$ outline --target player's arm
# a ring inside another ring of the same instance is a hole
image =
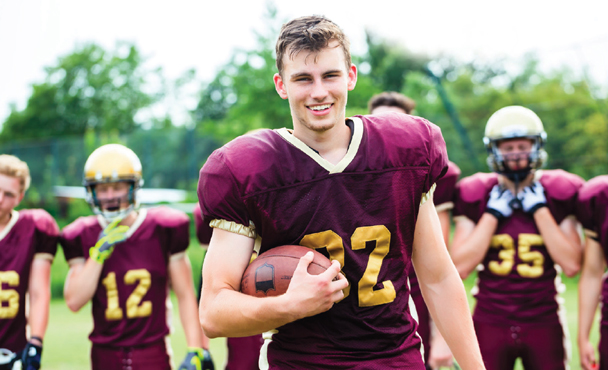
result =
[[[49,313],[49,307],[51,295],[50,286],[50,280],[51,260],[43,258],[33,258],[28,289],[29,295],[29,307],[28,324],[30,327],[30,336],[35,345],[42,345],[42,343],[34,338],[43,339],[47,328]]]
[[[587,236],[585,246],[583,266],[579,282],[578,294],[579,298],[578,335],[578,344],[580,356],[581,366],[584,370],[592,370],[592,364],[596,362],[595,349],[589,340],[589,336],[599,302],[602,288],[602,278],[606,265],[601,246],[598,242]]]
[[[557,263],[568,277],[572,277],[578,273],[581,267],[582,253],[581,242],[577,230],[577,221],[571,217],[566,218],[558,225],[551,213],[548,207],[541,207],[533,215],[536,224],[542,237],[548,252],[555,263]]]
[[[335,260],[327,271],[319,275],[309,275],[306,270],[313,258],[312,252],[301,258],[286,293],[275,297],[258,298],[239,293],[242,276],[250,261],[254,246],[254,239],[238,234],[215,228],[213,232],[203,266],[203,285],[200,306],[200,320],[205,333],[211,338],[224,336],[229,337],[250,336],[268,331],[299,319],[327,311],[338,301],[343,298],[342,290],[349,284],[340,273],[340,263]],[[337,275],[339,280],[333,281]]]
[[[171,286],[176,295],[178,302],[180,319],[186,336],[186,340],[188,347],[192,347],[209,349],[209,339],[202,334],[199,326],[191,324],[198,321],[198,307],[195,296],[192,278],[191,266],[188,257],[183,252],[178,255],[172,256],[169,265],[169,271]]]
[[[96,291],[103,267],[103,265],[90,258],[85,261],[81,258],[75,258],[69,261],[70,266],[67,277],[64,284],[64,298],[68,307],[71,311],[76,312],[81,309],[84,305],[92,299]]]
[[[450,347],[456,359],[463,369],[484,369],[484,367],[475,333],[464,287],[456,269],[451,260],[444,242],[438,217],[432,202],[427,201],[420,208],[414,236],[413,251],[412,258],[423,296],[435,323]]]
[[[456,268],[462,279],[466,278],[476,267],[483,259],[487,253],[493,236],[498,225],[498,219],[493,215],[489,213],[484,213],[477,224],[473,221],[463,216],[455,218],[455,230],[453,240],[450,249],[451,257]]]

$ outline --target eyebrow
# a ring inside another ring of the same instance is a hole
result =
[[[295,73],[290,76],[290,79],[295,79],[300,77],[304,77],[311,76],[311,74],[307,72],[302,72],[298,73]],[[323,75],[339,73],[342,73],[343,71],[339,69],[335,69],[337,70],[330,70],[323,73]]]

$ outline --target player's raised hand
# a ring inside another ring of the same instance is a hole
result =
[[[510,216],[511,216],[513,210],[511,206],[514,197],[510,190],[503,188],[497,184],[492,189],[490,193],[490,197],[488,201],[486,211],[496,217],[499,221]]]
[[[341,291],[348,286],[348,282],[344,276],[340,272],[340,266],[339,262],[334,260],[329,268],[319,275],[312,275],[308,273],[308,267],[314,258],[313,252],[308,252],[301,258],[295,270],[288,289],[285,295],[288,295],[290,302],[293,302],[295,314],[300,318],[311,316],[327,311],[338,301],[344,298],[344,293]]]
[[[521,193],[521,201],[523,210],[531,215],[532,215],[540,208],[547,206],[546,197],[544,193],[544,189],[540,182],[536,181],[530,186],[525,188]]]
[[[208,350],[200,348],[195,348],[189,347],[188,352],[185,358],[179,366],[178,370],[214,370],[214,364],[212,360],[211,356]]]
[[[121,220],[120,217],[110,223],[100,234],[96,243],[95,246],[91,247],[89,251],[90,257],[102,265],[111,255],[116,244],[125,241],[127,238],[126,232],[130,229],[125,225],[118,226]]]

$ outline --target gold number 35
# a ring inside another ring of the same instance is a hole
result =
[[[524,262],[517,265],[516,270],[520,276],[530,278],[536,278],[541,276],[544,271],[544,257],[542,253],[537,251],[530,251],[531,246],[541,246],[544,244],[541,236],[536,234],[529,234],[523,233],[518,235],[518,246],[517,253],[520,259]],[[493,273],[500,276],[505,276],[509,274],[513,268],[515,260],[515,254],[516,252],[513,238],[507,234],[500,234],[492,237],[490,248],[496,248],[500,249],[498,256],[501,261],[491,261],[488,266],[489,270]]]
[[[376,290],[373,289],[377,284],[382,262],[388,253],[390,248],[390,232],[384,225],[375,225],[377,226],[358,227],[352,235],[350,244],[352,250],[358,250],[365,249],[367,241],[375,241],[376,245],[369,257],[365,271],[358,284],[359,307],[367,307],[385,304],[394,301],[396,294],[393,284],[390,280],[382,281],[383,288]],[[337,260],[343,269],[344,265],[344,244],[342,238],[337,234],[330,230],[306,235],[299,244],[314,249],[326,248],[331,260]],[[350,293],[350,284],[344,292],[346,298]]]

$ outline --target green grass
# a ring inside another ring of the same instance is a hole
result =
[[[90,342],[87,337],[92,328],[92,320],[90,304],[84,307],[76,314],[69,311],[62,298],[63,281],[67,273],[68,267],[60,251],[52,266],[52,281],[54,298],[51,303],[49,324],[45,339],[42,364],[44,370],[78,370],[90,368],[89,361]],[[563,296],[567,313],[568,325],[572,353],[571,370],[580,369],[578,351],[576,346],[577,324],[577,291],[578,277],[574,278],[564,278],[564,282],[567,288]],[[174,362],[177,367],[185,355],[186,347],[184,335],[177,309],[177,304],[174,296],[172,296],[173,310],[171,342],[174,353]],[[217,368],[222,369],[227,357],[225,338],[211,339],[211,352]],[[197,243],[193,242],[188,251],[192,265],[193,275],[197,284],[205,251]],[[599,331],[596,320],[595,326],[592,332],[592,343],[599,343]],[[464,282],[468,292],[473,285],[474,277],[472,275]],[[470,306],[474,307],[474,299],[469,296]],[[524,368],[519,364],[516,369],[520,370]]]

